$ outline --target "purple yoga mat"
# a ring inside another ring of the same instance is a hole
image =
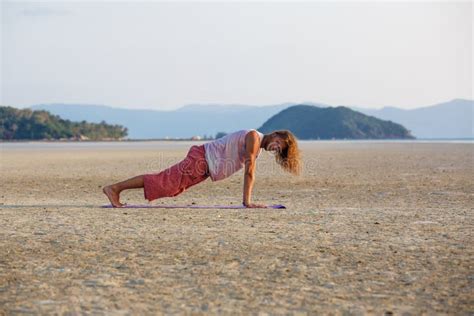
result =
[[[175,209],[212,209],[245,209],[244,205],[217,205],[211,206],[189,205],[180,205],[182,206],[176,205],[126,205],[119,208],[152,208]],[[267,208],[278,209],[286,209],[285,205],[278,204],[274,205],[268,205]],[[113,208],[113,205],[103,205],[102,208]]]

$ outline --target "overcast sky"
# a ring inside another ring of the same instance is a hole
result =
[[[242,104],[261,105],[309,101],[337,105],[354,105],[368,107],[395,106],[405,108],[425,106],[457,98],[473,99],[473,19],[473,10],[471,1],[457,2],[318,2],[305,3],[279,2],[107,2],[103,1],[81,2],[30,2],[2,1],[2,51],[0,104],[21,107],[42,103],[76,103],[99,104],[131,108],[173,109],[186,104]]]

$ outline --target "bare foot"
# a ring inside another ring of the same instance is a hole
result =
[[[113,207],[121,207],[125,204],[120,203],[119,198],[120,200],[119,192],[115,191],[111,185],[110,185],[103,188],[103,193],[107,196],[111,203]]]

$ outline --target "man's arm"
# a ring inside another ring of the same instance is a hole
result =
[[[243,200],[243,205],[250,208],[261,207],[266,207],[262,205],[251,203],[251,198],[253,186],[255,180],[256,158],[258,153],[260,149],[260,139],[258,133],[255,131],[251,131],[246,135],[245,142],[245,146],[246,150],[245,155],[245,166],[244,177]]]

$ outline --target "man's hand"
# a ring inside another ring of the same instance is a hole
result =
[[[263,204],[249,203],[247,204],[243,203],[243,205],[247,208],[267,208],[267,206]]]

